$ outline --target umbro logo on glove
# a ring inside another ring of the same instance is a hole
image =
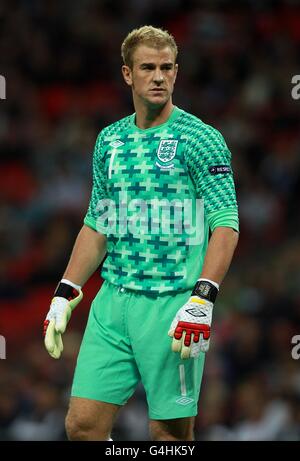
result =
[[[194,308],[190,308],[192,309],[187,309],[186,312],[187,312],[193,316],[198,317],[204,317],[206,316],[205,312],[201,311],[198,310],[200,309]]]

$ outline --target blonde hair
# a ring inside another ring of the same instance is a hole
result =
[[[174,53],[176,59],[178,53],[178,49],[174,38],[168,31],[158,28],[151,26],[144,26],[137,29],[132,30],[127,36],[123,42],[121,46],[121,53],[123,60],[124,64],[128,66],[132,69],[133,65],[133,54],[138,45],[142,44],[151,47],[159,49],[169,46]]]

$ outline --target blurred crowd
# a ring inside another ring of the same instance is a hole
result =
[[[300,196],[300,102],[291,97],[291,77],[300,73],[300,8],[295,1],[247,0],[243,2],[182,0],[64,0],[57,2],[30,0],[0,2],[0,73],[6,77],[6,100],[0,100],[0,162],[1,167],[0,224],[0,332],[7,340],[7,360],[0,360],[0,440],[65,440],[64,421],[76,359],[91,300],[102,284],[98,273],[87,283],[83,305],[74,314],[65,337],[65,350],[61,361],[50,360],[43,348],[41,330],[53,291],[63,272],[87,208],[91,187],[93,146],[99,130],[133,111],[130,92],[121,78],[120,44],[131,29],[146,24],[167,28],[174,36],[179,46],[179,72],[174,95],[175,104],[219,129],[223,134],[232,153],[240,216],[240,242],[231,268],[223,284],[214,312],[211,348],[207,356],[196,427],[196,440],[300,440],[300,362],[292,358],[292,337],[300,333],[300,265],[299,208],[296,198]],[[121,411],[112,437],[116,440],[148,440],[147,410],[143,388],[139,386],[134,396]]]

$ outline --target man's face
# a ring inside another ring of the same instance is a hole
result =
[[[134,52],[133,57],[133,66],[131,70],[128,66],[122,66],[123,75],[126,82],[132,89],[134,98],[142,100],[147,106],[162,106],[166,104],[173,92],[174,85],[176,78],[178,68],[178,64],[175,64],[175,58],[174,53],[170,47],[166,47],[161,49],[152,48],[145,45],[139,45]]]

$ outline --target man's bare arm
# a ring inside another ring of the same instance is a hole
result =
[[[200,277],[208,279],[221,284],[230,266],[234,252],[238,242],[239,234],[231,228],[227,227],[217,227],[212,234],[209,243],[203,266],[202,272]]]
[[[67,267],[63,276],[64,280],[65,278],[82,287],[102,262],[106,254],[106,242],[107,244],[106,236],[97,232],[84,224],[78,235]]]

